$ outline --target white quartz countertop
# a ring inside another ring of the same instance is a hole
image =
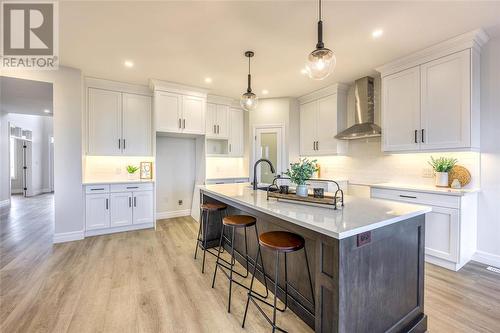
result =
[[[379,188],[399,190],[404,190],[420,192],[428,193],[441,194],[456,196],[461,196],[481,191],[477,188],[469,189],[460,189],[446,188],[438,187],[430,185],[416,185],[396,183],[379,183],[377,184],[370,184],[369,186],[373,188]]]
[[[147,183],[151,183],[155,181],[150,179],[149,180],[143,179],[144,180],[138,179],[131,180],[125,179],[113,179],[115,180],[110,179],[106,180],[107,179],[86,179],[82,181],[83,186],[84,185],[93,185],[114,184],[128,184]]]
[[[372,230],[430,212],[432,208],[425,206],[401,203],[386,200],[366,198],[351,196],[345,196],[345,206],[338,209],[318,207],[296,203],[283,202],[273,198],[267,200],[265,191],[254,191],[247,182],[242,184],[228,184],[204,185],[199,188],[208,194],[212,193],[230,201],[240,204],[295,224],[338,239],[349,237],[363,232]]]

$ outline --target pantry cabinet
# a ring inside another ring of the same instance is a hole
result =
[[[302,156],[319,155],[331,155],[342,154],[346,152],[346,141],[338,140],[333,137],[340,131],[346,127],[347,87],[343,85],[338,84],[299,98],[300,106],[300,153]]]
[[[152,148],[151,97],[147,95],[137,94],[114,90],[91,87],[87,87],[87,129],[86,133],[87,143],[87,154],[101,156],[116,156],[120,155],[133,156],[148,156],[152,155]],[[116,90],[121,88],[118,84]]]
[[[447,149],[452,150],[476,150],[480,148],[479,135],[480,50],[488,38],[479,30],[453,39],[395,61],[377,69],[382,75],[382,108],[381,112],[382,128],[382,150],[388,152],[438,151]]]

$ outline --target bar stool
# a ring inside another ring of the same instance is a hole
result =
[[[218,268],[220,267],[222,272],[224,273],[229,281],[228,310],[229,313],[231,309],[232,282],[250,291],[250,288],[239,282],[233,279],[233,273],[238,275],[243,278],[248,277],[249,269],[249,261],[252,260],[248,255],[247,228],[254,226],[255,233],[258,240],[258,232],[255,218],[247,215],[233,215],[231,216],[227,216],[223,218],[223,226],[220,237],[219,246],[215,268],[212,283],[212,288],[214,288]],[[235,242],[235,230],[238,228],[244,228],[245,250],[246,272],[243,274],[233,269],[236,263],[234,253],[235,255],[235,250],[234,246]],[[231,258],[230,263],[220,258],[221,249],[223,249],[224,242],[229,243],[231,247]],[[260,246],[258,243],[258,255],[253,263],[254,267],[254,274],[257,266],[257,262],[260,254],[261,263],[264,276],[265,274],[262,256],[260,250]],[[231,240],[229,241],[224,235],[225,228],[231,228]],[[268,294],[267,282],[265,280],[266,295],[255,292],[259,297],[267,298]],[[224,265],[223,262],[229,263],[229,266]],[[223,269],[224,268],[229,270],[229,274]]]
[[[197,254],[199,245],[201,244],[203,249],[202,274],[204,272],[206,251],[215,256],[217,255],[207,249],[207,244],[209,240],[207,239],[208,235],[208,231],[209,219],[210,213],[218,212],[221,220],[222,218],[222,212],[226,212],[227,206],[221,203],[204,203],[200,205],[200,221],[199,230],[197,238],[194,259],[196,259]],[[202,230],[204,226],[204,230],[202,236]],[[204,214],[206,216],[204,219]],[[203,238],[199,237],[203,236]]]
[[[275,252],[276,256],[275,264],[274,299],[273,305],[254,295],[252,289],[255,276],[255,268],[254,270],[250,285],[242,326],[244,327],[250,300],[255,304],[259,311],[272,326],[273,328],[272,332],[278,331],[287,332],[276,325],[276,310],[283,312],[287,309],[288,301],[287,303],[288,297],[294,297],[288,294],[288,289],[289,285],[287,277],[287,253],[295,252],[304,249],[304,252],[312,298],[313,302],[312,303],[314,308],[314,293],[307,254],[305,246],[305,241],[303,237],[294,233],[283,231],[274,231],[264,233],[259,236],[259,244]],[[284,307],[281,309],[277,307],[277,298],[279,278],[279,272],[280,254],[284,253],[285,275],[285,298]],[[261,307],[257,304],[256,299],[267,305],[273,307],[273,316],[272,320],[265,314]],[[260,252],[260,248],[259,246],[258,252]]]

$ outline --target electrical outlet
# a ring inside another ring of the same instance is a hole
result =
[[[429,167],[425,167],[424,169],[423,167],[422,173],[422,177],[425,178],[432,178],[434,177],[434,173],[433,169]]]
[[[183,205],[183,200],[178,200],[178,205]]]
[[[122,171],[122,169],[120,168],[116,168],[115,170],[115,174],[118,175],[120,175]]]

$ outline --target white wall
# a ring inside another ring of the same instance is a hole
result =
[[[10,135],[8,125],[7,114],[0,111],[0,207],[6,206],[10,204],[10,189],[9,182],[10,184],[9,157],[9,139]]]
[[[157,137],[156,142],[156,210],[159,218],[164,218],[178,216],[189,215],[191,210],[196,174],[196,164],[200,162],[196,158],[196,140],[188,138]],[[179,200],[183,201],[182,205],[177,204]]]
[[[49,191],[49,151],[49,135],[52,136],[52,117],[11,113],[10,113],[7,116],[7,121],[24,130],[32,130],[32,154],[31,159],[32,163],[31,178],[31,186],[28,190],[30,195],[35,195]]]
[[[81,70],[61,66],[55,71],[2,71],[2,75],[12,77],[53,83],[54,95],[53,99],[54,107],[53,113],[54,139],[54,170],[55,202],[55,229],[54,242],[82,239],[84,226],[82,179],[82,107],[83,85]],[[5,160],[4,156],[8,156],[8,149],[4,148],[4,139],[7,135],[7,125],[3,117],[0,123],[2,131],[1,160]],[[8,190],[9,175],[4,170],[5,161],[2,165],[2,180],[0,184],[2,197]]]
[[[481,190],[479,194],[478,211],[478,255],[481,260],[500,266],[500,145],[498,141],[500,137],[500,35],[490,40],[481,53]]]

